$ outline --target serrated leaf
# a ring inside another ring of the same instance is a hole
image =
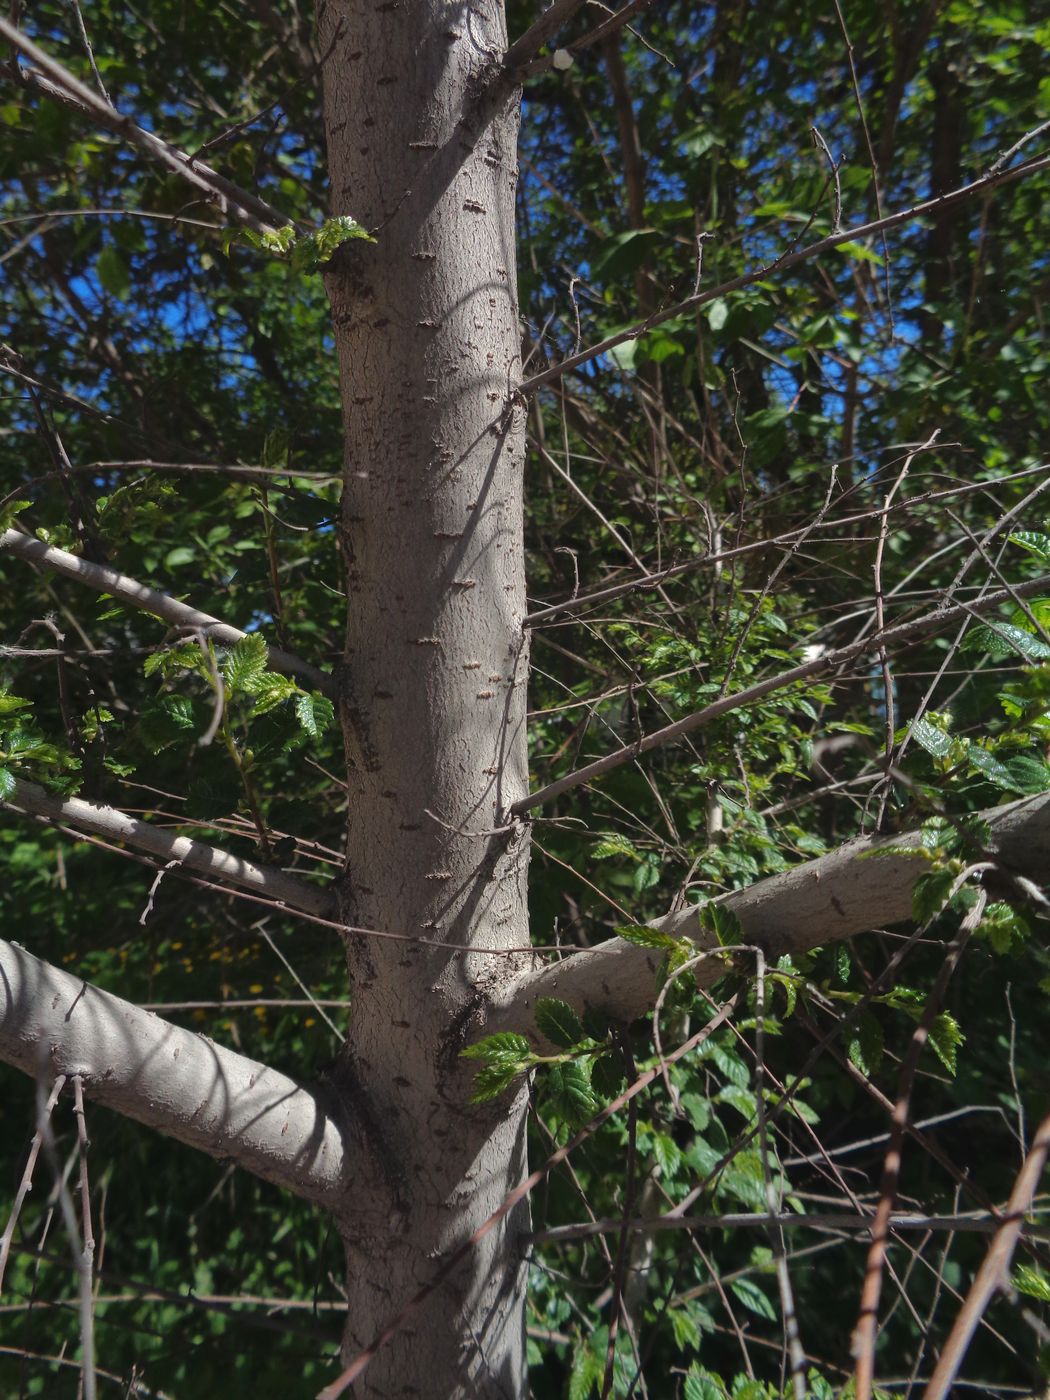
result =
[[[592,1088],[589,1075],[589,1065],[584,1061],[573,1060],[567,1063],[553,1066],[546,1077],[545,1088],[548,1102],[553,1112],[564,1122],[574,1127],[580,1127],[596,1115],[600,1106]]]
[[[298,692],[298,686],[290,678],[267,671],[259,680],[253,693],[256,697],[252,712],[252,716],[262,716]]]
[[[846,1048],[850,1060],[858,1070],[868,1078],[874,1077],[880,1068],[884,1054],[884,1033],[881,1023],[873,1013],[865,1011],[854,1025],[849,1028],[846,1040]]]
[[[768,1297],[758,1285],[749,1279],[737,1279],[730,1284],[730,1288],[739,1301],[752,1312],[769,1321],[776,1322],[776,1311]]]
[[[584,1028],[575,1010],[567,1003],[556,998],[542,997],[537,1000],[535,1011],[536,1026],[544,1036],[553,1043],[563,1049],[571,1049],[584,1038]]]
[[[585,1343],[580,1343],[574,1351],[568,1387],[568,1400],[588,1400],[596,1386],[600,1386],[604,1369],[600,1360]]]
[[[1034,555],[1043,565],[1050,565],[1050,536],[1038,532],[1020,531],[1010,534],[1009,540]]]
[[[333,722],[335,713],[333,703],[317,691],[306,694],[300,694],[295,704],[295,713],[301,728],[312,738],[317,738]]]
[[[227,654],[222,667],[225,684],[232,693],[255,693],[262,682],[268,664],[268,649],[266,641],[260,633],[250,633],[239,639]]]
[[[0,510],[0,532],[6,531],[21,512],[30,506],[31,502],[24,499],[16,499],[7,502]]]
[[[1017,1291],[1043,1302],[1050,1303],[1050,1278],[1039,1267],[1026,1265],[1019,1265],[1015,1270],[1012,1276],[1012,1282]]]
[[[1023,628],[1007,622],[997,622],[993,625],[985,623],[973,629],[968,635],[963,645],[963,650],[985,650],[992,658],[1003,659],[1018,654],[1026,661],[1038,661],[1050,658],[1050,646],[1040,638]]]
[[[930,1028],[929,1035],[930,1043],[938,1058],[952,1076],[957,1073],[957,1054],[959,1047],[965,1042],[965,1036],[956,1020],[948,1013],[940,1013],[935,1018]]]
[[[640,947],[665,950],[673,948],[678,940],[672,935],[647,925],[638,925],[630,924],[615,927],[615,931],[618,936]]]
[[[691,1365],[685,1379],[683,1389],[684,1400],[725,1400],[727,1393],[720,1380],[694,1361]]]
[[[144,709],[138,724],[138,735],[144,745],[154,754],[171,745],[186,741],[195,735],[198,729],[198,722],[193,700],[185,695],[163,695]]]
[[[31,708],[31,702],[10,692],[3,688],[0,692],[0,716],[10,714],[24,709]]]
[[[655,1133],[652,1139],[652,1149],[654,1157],[659,1166],[665,1181],[675,1175],[682,1161],[682,1154],[681,1150],[670,1135],[665,1133]]]
[[[738,946],[744,939],[743,929],[738,916],[725,906],[717,903],[710,903],[703,906],[699,915],[701,925],[713,933],[722,947]]]
[[[460,1051],[460,1057],[470,1059],[487,1059],[503,1057],[515,1057],[523,1060],[532,1053],[530,1043],[525,1036],[511,1032],[501,1032],[489,1036]]]
[[[684,1308],[670,1308],[668,1312],[676,1345],[681,1350],[689,1349],[694,1351],[699,1348],[701,1341],[700,1329],[694,1317]]]
[[[953,740],[951,735],[923,718],[919,718],[912,726],[912,734],[915,740],[920,746],[934,757],[943,758],[950,752]]]
[[[506,1091],[515,1079],[525,1071],[526,1067],[519,1062],[512,1059],[497,1058],[486,1061],[477,1072],[474,1079],[470,1102],[478,1104],[490,1101]]]
[[[633,844],[625,837],[616,833],[606,833],[594,846],[591,851],[591,858],[599,860],[622,855],[638,860],[640,856]]]
[[[599,1042],[606,1040],[612,1029],[612,1022],[604,1010],[590,1005],[586,1005],[582,1015],[582,1023],[587,1036],[592,1039]]]
[[[913,889],[912,898],[912,917],[916,923],[925,924],[941,912],[948,900],[958,873],[950,868],[930,871],[919,877]]]
[[[5,768],[0,767],[0,800],[8,800],[13,795],[16,785],[16,780],[13,774]]]
[[[1006,790],[1011,790],[1013,785],[1010,772],[1003,762],[986,749],[976,744],[971,744],[966,752],[969,764],[995,785]]]

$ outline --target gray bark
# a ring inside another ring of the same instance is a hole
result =
[[[180,836],[115,808],[76,797],[58,798],[35,784],[15,778],[13,795],[0,801],[0,807],[31,814],[144,851],[167,863],[173,863],[227,884],[234,885],[298,911],[326,919],[336,914],[331,890],[302,881],[274,867],[259,864],[191,838]]]
[[[104,565],[98,564],[58,548],[14,529],[9,529],[0,534],[0,550],[71,579],[97,591],[109,593],[123,604],[151,614],[179,629],[203,633],[221,644],[233,645],[245,636],[245,632]],[[270,670],[302,677],[310,686],[333,698],[337,698],[335,684],[331,676],[299,658],[276,647],[269,647],[268,662]]]
[[[907,853],[920,847],[920,832],[912,831],[895,836],[858,838],[827,855],[718,898],[717,902],[739,917],[745,943],[761,946],[770,961],[911,919],[914,885],[931,866],[921,856]],[[533,1018],[538,997],[557,997],[582,1010],[589,1005],[628,1022],[653,1009],[662,953],[617,937],[525,976],[506,990],[492,1012],[485,1033],[516,1029],[543,1043]],[[980,813],[992,831],[992,854],[1005,870],[1044,883],[1050,866],[1050,794],[1041,794]],[[699,951],[715,942],[699,924],[695,904],[652,922],[655,928],[695,940]],[[725,973],[725,958],[718,956],[699,964],[694,972],[699,987],[709,986]]]
[[[347,451],[341,537],[349,604],[341,708],[349,763],[349,840],[342,909],[346,924],[418,935],[418,946],[348,937],[347,960],[356,1000],[341,1072],[344,1092],[365,1126],[364,1150],[349,1187],[347,1359],[366,1345],[435,1272],[435,1257],[465,1239],[503,1200],[525,1170],[524,1093],[497,1106],[472,1107],[459,1051],[474,1035],[484,1002],[527,966],[526,944],[526,829],[507,812],[527,792],[525,605],[522,526],[523,412],[511,399],[521,371],[515,279],[516,92],[497,79],[506,41],[502,4],[492,0],[463,9],[432,0],[401,6],[320,0],[319,50],[332,53],[323,75],[333,214],[350,214],[375,235],[377,243],[344,245],[327,275],[340,368]],[[521,1210],[485,1238],[461,1270],[430,1295],[371,1364],[355,1393],[380,1396],[504,1397],[524,1394],[524,1265],[511,1244],[524,1225]],[[436,939],[471,951],[427,946]]]
[[[34,1076],[82,1075],[85,1090],[94,1100],[215,1157],[234,1162],[266,1180],[317,1202],[329,1200],[343,1181],[348,1130],[332,1096],[303,1087],[285,1075],[178,1026],[34,957],[19,945],[0,941],[0,1059]]]

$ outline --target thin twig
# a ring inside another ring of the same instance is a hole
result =
[[[944,1400],[956,1376],[977,1325],[995,1293],[1008,1286],[1008,1269],[1023,1226],[1024,1216],[1029,1210],[1050,1149],[1050,1115],[1041,1124],[1027,1158],[1017,1177],[1004,1213],[1004,1217],[942,1351],[937,1365],[924,1394],[923,1400]]]
[[[32,1180],[36,1164],[43,1141],[42,1127],[38,1117],[38,1123],[31,1142],[24,1171],[16,1193],[7,1225],[0,1239],[0,1293],[2,1293],[4,1275],[18,1218],[26,1196],[32,1188]],[[51,1092],[42,1111],[44,1115],[50,1116],[66,1081],[66,1075],[58,1075],[53,1083]]]
[[[932,214],[1000,186],[1050,169],[1050,156],[1045,156],[1009,170],[990,173],[956,189],[918,203],[908,208],[826,236],[802,247],[790,248],[778,257],[756,269],[654,312],[625,330],[618,332],[523,381],[518,390],[519,394],[527,396],[570,371],[641,335],[675,317],[823,254],[847,242],[860,241]]]

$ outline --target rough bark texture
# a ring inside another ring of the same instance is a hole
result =
[[[348,1359],[365,1346],[435,1271],[435,1257],[461,1241],[500,1203],[524,1170],[523,1094],[513,1106],[473,1108],[458,1053],[475,1031],[484,1003],[524,967],[523,956],[481,952],[527,946],[525,829],[506,814],[527,789],[522,501],[523,414],[510,400],[521,370],[514,255],[517,95],[494,81],[506,42],[502,5],[493,0],[463,9],[432,0],[406,5],[324,0],[318,6],[320,50],[331,54],[323,76],[333,214],[351,213],[378,241],[346,245],[328,273],[345,420],[346,464],[341,540],[349,596],[342,715],[349,759],[350,815],[342,911],[348,925],[419,935],[420,946],[351,937],[347,951],[355,1001],[342,1072],[344,1093],[364,1125],[363,1151],[342,1212],[349,1289]],[[456,1276],[431,1296],[373,1361],[359,1389],[366,1395],[516,1396],[524,1393],[523,1278],[513,1242],[523,1224],[520,1214],[489,1235]]]
[[[343,1179],[348,1132],[324,1093],[303,1087],[281,1073],[178,1026],[40,960],[16,944],[0,941],[0,1058],[33,1076],[82,1075],[85,1090],[94,1100],[215,1157],[233,1161],[269,1181],[317,1202],[330,1201]]]

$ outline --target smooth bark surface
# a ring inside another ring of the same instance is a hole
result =
[[[219,1159],[232,1161],[266,1180],[320,1203],[330,1199],[345,1177],[348,1135],[334,1096],[303,1087],[285,1075],[127,1002],[33,956],[19,945],[0,941],[0,1058],[35,1077],[82,1076],[86,1093],[95,1101]]]
[[[350,936],[346,954],[356,1002],[341,1070],[346,1093],[365,1124],[366,1156],[354,1177],[347,1245],[349,1300],[345,1356],[354,1357],[435,1273],[435,1257],[467,1238],[520,1180],[525,1166],[524,1092],[509,1104],[469,1107],[470,1078],[457,1056],[475,1034],[484,1001],[527,965],[527,954],[491,952],[528,947],[526,892],[527,831],[507,813],[527,790],[525,715],[527,657],[522,527],[523,410],[511,401],[521,371],[514,249],[517,95],[497,80],[506,43],[502,5],[491,0],[464,12],[433,0],[406,6],[366,6],[353,0],[319,4],[319,47],[332,55],[324,70],[325,116],[334,214],[352,214],[377,240],[344,245],[326,274],[340,366],[347,457],[341,535],[348,605],[341,713],[349,761],[348,855],[342,902],[344,923],[419,936],[418,947]],[[483,1397],[524,1395],[524,1265],[509,1243],[525,1228],[521,1210],[488,1236],[459,1272],[433,1293],[370,1365],[354,1394]],[[426,947],[429,939],[469,946],[475,954]]]
[[[239,887],[297,910],[323,918],[335,915],[332,891],[300,880],[276,868],[262,865],[193,839],[177,835],[115,808],[76,797],[60,798],[25,780],[15,779],[12,795],[0,802],[0,807],[36,815],[112,841],[126,842],[132,848],[147,852],[166,863],[176,864],[219,881]]]
[[[919,854],[920,832],[912,831],[898,835],[857,839],[820,858],[720,897],[716,902],[739,918],[745,943],[761,946],[770,961],[911,919],[912,895],[918,879],[931,868]],[[627,1022],[653,1009],[662,952],[615,937],[594,948],[522,977],[494,1010],[486,1031],[519,1030],[542,1042],[532,1018],[539,997],[558,997],[581,1010],[590,1005]],[[979,813],[992,829],[992,854],[1009,872],[1044,881],[1050,859],[1050,794],[1043,794]],[[699,950],[713,946],[715,939],[700,926],[695,904],[653,922],[655,928],[695,940]],[[725,958],[718,956],[696,966],[695,976],[699,986],[709,986],[725,972]]]

